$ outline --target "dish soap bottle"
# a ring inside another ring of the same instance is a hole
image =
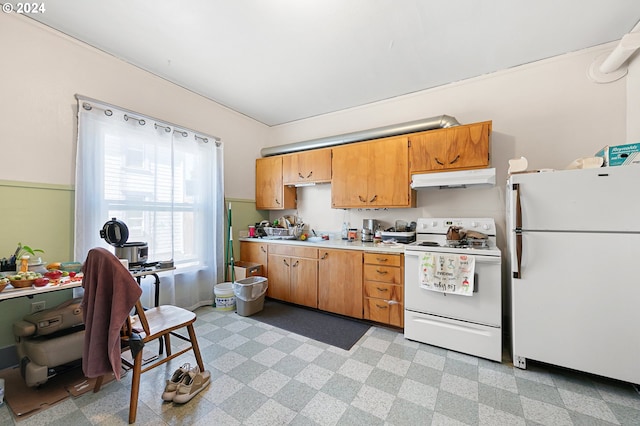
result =
[[[343,222],[342,226],[341,235],[342,240],[348,240],[348,232],[349,228],[348,225],[350,225],[346,222]]]

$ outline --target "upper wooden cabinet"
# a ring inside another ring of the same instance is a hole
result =
[[[333,148],[331,194],[333,208],[374,208],[397,207],[415,207],[415,197],[409,185],[410,181],[408,170],[408,136],[400,136],[366,142],[356,143],[340,146]]]
[[[255,190],[256,194],[256,209],[261,210],[279,210],[296,208],[296,188],[283,185],[283,160],[282,156],[274,156],[262,158],[256,160],[256,186]]]
[[[489,166],[489,139],[492,127],[492,121],[471,124],[442,129],[432,130],[409,135],[409,166],[411,174],[447,170],[484,168]]]
[[[304,183],[321,183],[331,181],[331,149],[328,148],[283,155],[283,181],[285,185],[292,185]]]

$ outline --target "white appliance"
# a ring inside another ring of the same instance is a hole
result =
[[[412,175],[411,187],[414,189],[437,188],[465,188],[471,186],[485,186],[489,187],[495,185],[496,173],[496,168],[485,168],[479,169],[434,173],[416,174]]]
[[[422,218],[417,220],[416,235],[416,242],[405,247],[405,323],[404,332],[405,338],[481,357],[500,362],[502,358],[502,281],[501,252],[496,246],[496,228],[494,220],[490,218]],[[455,254],[472,255],[475,260],[474,291],[472,296],[450,294],[424,289],[421,285],[420,261],[424,253]],[[445,237],[450,226],[458,226],[465,230],[472,230],[488,235],[485,241],[474,241],[474,246],[457,245],[451,248]]]
[[[507,185],[507,225],[511,275],[513,365],[526,369],[526,360],[530,359],[634,383],[640,383],[640,320],[640,282],[638,265],[640,261],[640,165],[521,174],[511,176]]]

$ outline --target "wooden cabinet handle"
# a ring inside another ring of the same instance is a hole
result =
[[[308,179],[312,176],[313,172],[312,170],[306,177],[302,174],[303,173],[298,172],[298,175],[300,179]]]
[[[359,200],[364,203],[365,201],[366,203],[366,199],[359,195],[358,196]]]
[[[298,175],[300,179],[304,179],[304,176],[299,172],[298,171]]]
[[[376,287],[377,290],[381,292],[384,292],[389,291],[387,290],[389,289],[385,288]]]
[[[260,246],[261,251],[264,253],[266,253],[266,250],[264,246]]]
[[[388,273],[388,271],[382,271],[378,269],[376,269],[376,271],[378,274],[382,274],[383,275]]]
[[[313,173],[313,171],[311,171],[306,177],[307,179],[311,177]]]
[[[377,194],[373,196],[369,202],[374,202],[377,198]]]
[[[453,160],[449,162],[449,164],[453,164],[457,162],[459,160],[460,156],[461,155],[457,155]]]
[[[280,205],[280,203],[277,198],[275,200],[276,204]]]
[[[291,266],[296,267],[299,265],[299,261],[297,259],[296,262]]]
[[[288,267],[290,266],[288,262],[287,263],[286,259],[283,259],[283,263]]]
[[[444,165],[444,163],[440,161],[437,157],[434,157],[437,164],[442,165]]]

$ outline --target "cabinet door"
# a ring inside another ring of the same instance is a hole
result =
[[[426,172],[442,170],[484,168],[489,166],[489,136],[491,132],[491,121],[418,133],[410,136],[410,145],[409,153],[411,173]]]
[[[299,258],[291,258],[290,293],[290,302],[314,308],[318,308],[318,294],[317,290],[318,278],[318,260]]]
[[[268,258],[269,266],[269,271],[267,292],[267,296],[276,299],[286,301],[290,301],[290,289],[291,259],[288,257],[277,255],[273,255],[269,254]]]
[[[368,151],[368,145],[362,143],[333,147],[331,191],[332,208],[366,207],[368,202],[367,181],[369,172]]]
[[[316,182],[329,182],[331,179],[331,149],[317,149],[283,156],[283,180],[285,185],[290,184],[294,184]]]
[[[343,250],[321,249],[318,271],[318,308],[322,310],[358,318],[363,318],[362,278],[363,256],[362,252],[353,250]]]
[[[367,190],[367,202],[369,207],[409,207],[411,202],[411,195],[409,175],[408,137],[402,137],[388,138],[373,142],[369,142],[369,170]]]
[[[261,276],[268,277],[268,266],[267,243],[251,242],[240,241],[240,260],[249,262],[258,263],[262,265],[261,272]]]
[[[256,160],[256,186],[255,190],[256,198],[256,208],[262,210],[278,210],[295,208],[296,204],[296,193],[294,187],[285,187],[283,183],[282,174],[282,156],[274,156],[272,157],[261,158]]]

